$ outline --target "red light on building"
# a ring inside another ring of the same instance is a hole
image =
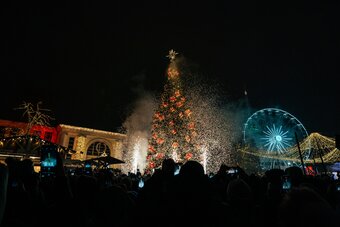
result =
[[[4,134],[0,136],[4,137],[21,136],[26,134],[28,124],[29,123],[4,120],[0,120],[0,126],[3,130],[2,134]],[[35,125],[33,126],[32,126],[28,134],[30,135],[34,135],[38,136],[43,140],[48,141],[53,143],[57,143],[57,138],[58,134],[56,128],[47,126]]]

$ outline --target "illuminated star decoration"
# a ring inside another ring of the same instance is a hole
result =
[[[171,60],[169,61],[172,62],[175,60],[176,56],[178,53],[176,52],[172,49],[168,52],[170,53],[165,57],[167,57]]]

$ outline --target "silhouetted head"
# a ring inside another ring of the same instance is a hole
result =
[[[240,179],[232,179],[234,180],[230,181],[227,187],[227,198],[232,201],[249,200],[252,198],[252,192],[250,187],[244,180]]]
[[[223,164],[221,164],[219,169],[218,172],[220,174],[225,174],[229,168],[227,165]]]
[[[168,159],[164,159],[162,163],[162,169],[163,173],[167,174],[168,175],[174,175],[175,170],[176,166],[176,164],[174,160],[170,158],[166,158]]]
[[[303,175],[302,169],[300,167],[294,166],[290,166],[292,167],[289,167],[285,169],[285,173],[291,176],[291,177],[293,176],[302,177]]]
[[[298,186],[303,180],[303,173],[301,168],[296,166],[292,166],[285,169],[285,173],[290,177],[292,186]]]
[[[281,184],[282,178],[284,174],[284,170],[280,169],[270,169],[265,172],[265,175],[270,183],[279,184]]]
[[[196,177],[200,177],[204,176],[204,169],[202,165],[199,162],[195,161],[188,161],[181,167],[180,174],[180,175],[185,176]]]
[[[34,173],[34,164],[32,160],[30,159],[25,159],[21,161],[21,166],[22,170],[24,173],[25,174],[30,174]]]

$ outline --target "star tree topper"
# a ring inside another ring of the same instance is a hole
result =
[[[172,62],[175,60],[176,56],[178,53],[176,52],[172,49],[168,52],[170,53],[165,57],[167,57],[171,60],[169,61]]]

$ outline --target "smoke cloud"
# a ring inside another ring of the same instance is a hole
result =
[[[123,124],[123,127],[127,136],[127,142],[124,153],[124,159],[126,163],[123,168],[123,172],[136,172],[138,167],[142,172],[144,170],[146,162],[146,157],[148,145],[148,139],[150,135],[152,118],[156,105],[155,96],[150,93],[144,92],[137,100],[133,105],[131,113]]]

